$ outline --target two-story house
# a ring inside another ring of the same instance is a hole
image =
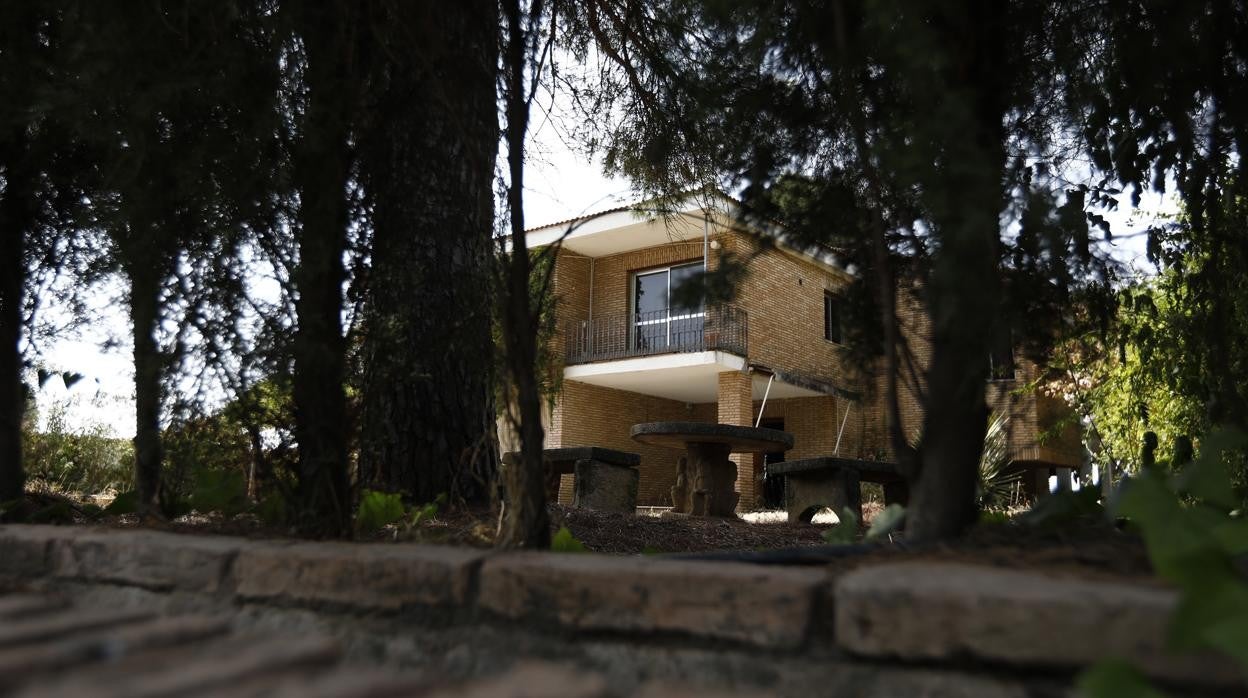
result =
[[[853,277],[833,255],[797,250],[776,237],[760,246],[762,232],[743,228],[734,213],[735,201],[721,196],[711,203],[690,201],[679,210],[661,215],[647,213],[644,206],[622,208],[528,230],[530,249],[561,242],[552,273],[557,312],[554,354],[563,358],[563,381],[546,426],[546,447],[599,446],[641,453],[639,506],[668,506],[680,454],[675,450],[635,443],[628,434],[635,423],[665,420],[769,426],[792,433],[795,446],[782,457],[788,460],[832,455],[870,459],[888,458],[882,400],[852,372],[842,349],[842,293]],[[1077,466],[1077,457],[1045,451],[1036,441],[1039,408],[1034,393],[1013,391],[1035,368],[1028,367],[996,385],[992,399],[1017,415],[1015,422],[1029,432],[1013,439],[1020,460],[1051,461],[1053,466]],[[731,303],[711,305],[691,301],[679,291],[684,281],[715,268],[727,253],[748,263]],[[758,507],[765,455],[736,455],[741,510]],[[919,419],[918,402],[912,397],[902,402],[907,421]],[[571,476],[564,476],[558,499],[571,500]],[[923,321],[910,317],[907,330],[921,336]]]

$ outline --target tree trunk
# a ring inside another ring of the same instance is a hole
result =
[[[347,189],[351,164],[349,137],[354,98],[359,89],[351,71],[358,61],[356,39],[358,20],[353,3],[332,3],[319,10],[301,7],[301,33],[306,55],[306,110],[296,146],[294,180],[300,196],[299,225],[299,265],[294,274],[298,327],[293,344],[295,364],[293,390],[299,458],[293,522],[303,534],[316,537],[342,537],[350,532],[350,494],[348,478],[346,414],[344,380],[344,342],[341,323],[348,212]]]
[[[544,433],[541,423],[541,398],[535,373],[536,367],[539,308],[533,308],[530,287],[531,268],[524,227],[523,198],[523,162],[529,112],[525,83],[526,70],[530,61],[529,45],[537,39],[522,27],[521,0],[509,0],[505,4],[508,28],[505,67],[506,90],[505,94],[509,177],[508,202],[512,250],[507,262],[503,315],[507,376],[515,392],[522,457],[505,471],[505,506],[496,543],[500,548],[550,548],[550,533],[546,502],[544,468],[542,453]]]
[[[138,260],[139,254],[133,250],[126,255],[131,262],[129,271],[135,381],[136,429],[133,441],[135,452],[135,485],[138,495],[138,511],[143,516],[160,515],[161,477],[163,451],[161,442],[160,423],[162,361],[155,334],[159,321],[159,296],[162,279],[159,274]]]
[[[24,486],[21,428],[26,402],[21,376],[21,360],[19,348],[22,322],[22,297],[26,272],[25,246],[26,236],[32,226],[33,212],[25,129],[19,126],[10,134],[1,163],[6,183],[3,197],[0,201],[0,502],[16,499],[22,495]]]
[[[976,521],[975,489],[989,413],[985,401],[989,339],[1000,312],[998,259],[1000,240],[999,214],[1003,206],[1004,129],[1006,68],[1004,21],[1005,6],[990,0],[982,0],[977,7],[952,9],[965,14],[932,23],[949,52],[948,89],[938,98],[961,101],[963,121],[941,124],[945,164],[936,171],[940,180],[929,183],[929,207],[940,246],[933,264],[928,303],[932,321],[932,356],[928,371],[928,402],[925,413],[918,478],[912,488],[911,506],[907,518],[908,538],[919,541],[956,537]]]
[[[444,5],[398,3],[374,23],[388,28],[382,50],[389,59],[372,81],[380,88],[373,112],[376,118],[362,154],[362,170],[373,217],[372,263],[365,307],[360,467],[362,479],[374,488],[405,493],[416,502],[430,501],[445,492],[454,502],[483,503],[490,501],[497,471],[491,326],[491,270],[493,210],[493,169],[498,137],[495,94],[497,12],[494,3],[478,0]]]

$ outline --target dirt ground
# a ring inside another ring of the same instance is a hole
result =
[[[838,573],[863,565],[891,561],[926,559],[967,562],[1013,568],[1036,569],[1063,575],[1143,579],[1153,577],[1142,540],[1099,519],[1070,521],[1060,526],[1026,526],[1012,521],[980,524],[959,540],[937,545],[908,545],[902,532],[887,540],[856,544],[848,548],[827,545],[823,537],[832,523],[788,524],[780,512],[762,512],[731,519],[695,518],[656,514],[620,514],[549,505],[552,534],[564,526],[591,552],[622,555],[657,554],[708,555],[723,559],[782,564],[826,565]],[[375,542],[412,542],[489,547],[493,544],[496,516],[485,510],[449,511],[414,526],[398,525],[358,539]],[[230,535],[252,538],[294,538],[293,532],[265,525],[252,515],[241,515],[227,520],[219,516],[194,514],[171,521],[139,521],[132,515],[89,519],[75,514],[73,523],[127,528],[144,527],[180,533]],[[862,526],[868,526],[881,506],[868,502]]]

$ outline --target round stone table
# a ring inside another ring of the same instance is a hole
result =
[[[728,458],[730,453],[754,453],[790,450],[793,445],[793,437],[789,433],[773,429],[693,422],[652,422],[637,424],[631,430],[631,438],[638,442],[684,450],[687,454],[679,460],[676,485],[672,489],[673,511],[694,515],[734,517],[739,494],[734,490],[738,466]]]

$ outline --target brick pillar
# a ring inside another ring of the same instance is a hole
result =
[[[754,426],[753,413],[752,382],[749,374],[741,371],[729,371],[718,374],[718,410],[717,421],[722,424],[728,424],[740,426]],[[737,464],[737,477],[735,489],[741,495],[737,507],[738,511],[748,511],[756,507],[756,493],[754,469],[754,459],[752,454],[741,454],[733,453],[729,458]]]

